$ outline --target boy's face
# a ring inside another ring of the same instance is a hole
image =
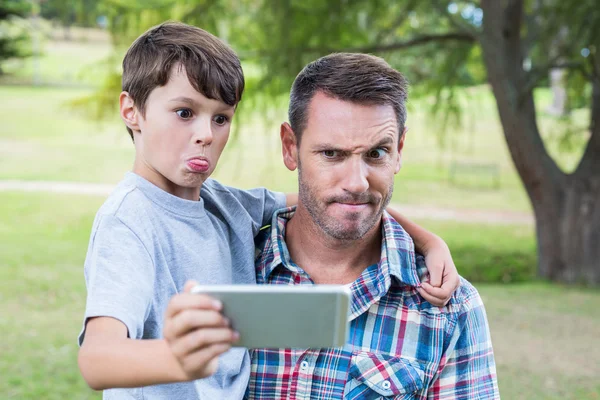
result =
[[[217,100],[213,100],[196,91],[190,83],[184,68],[174,66],[168,83],[164,86],[155,88],[150,94],[146,103],[145,116],[142,116],[127,93],[123,92],[120,99],[122,117],[127,125],[133,130],[136,153],[136,157],[133,171],[169,193],[188,200],[198,200],[201,186],[212,173],[227,142],[235,108]]]

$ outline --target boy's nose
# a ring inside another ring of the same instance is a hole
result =
[[[195,144],[210,145],[213,139],[212,127],[210,118],[208,121],[199,121],[199,123],[195,124],[193,137],[192,139]]]

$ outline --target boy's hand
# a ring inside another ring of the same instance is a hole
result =
[[[420,288],[417,289],[423,298],[435,306],[442,307],[446,305],[454,292],[460,286],[460,281],[458,273],[452,259],[449,248],[443,240],[440,239],[433,242],[423,249],[426,264],[430,278],[429,282],[423,282]]]
[[[218,356],[230,349],[232,344],[240,336],[229,327],[229,322],[220,312],[222,306],[220,302],[208,296],[190,293],[191,288],[195,286],[196,282],[188,281],[185,286],[183,293],[174,296],[169,303],[166,311],[163,335],[167,342],[171,351],[178,361],[182,368],[183,380],[192,380],[207,377],[216,372],[218,365]]]

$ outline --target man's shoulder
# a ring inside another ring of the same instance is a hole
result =
[[[464,277],[460,276],[460,286],[456,289],[451,298],[448,306],[455,308],[454,312],[464,313],[469,312],[484,305],[483,301],[478,291],[473,284],[468,281]]]
[[[466,313],[477,308],[482,306],[483,302],[479,293],[475,286],[460,275],[460,285],[451,296],[449,301],[445,308],[440,308],[440,312],[449,312],[457,315]],[[407,263],[400,268],[413,268],[420,282],[428,281],[429,277],[429,273],[426,266],[424,256],[415,252],[415,264]],[[409,288],[409,292],[414,295],[414,305],[422,309],[423,307],[436,309],[439,307],[430,306],[428,302],[418,294],[415,287]],[[408,286],[404,286],[405,292]],[[406,251],[401,249],[397,251]]]

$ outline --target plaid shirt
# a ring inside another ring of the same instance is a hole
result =
[[[383,218],[383,236],[380,262],[365,269],[362,274],[351,286],[352,291],[349,341],[343,349],[255,349],[250,352],[252,358],[251,375],[245,398],[258,399],[377,399],[384,398],[409,399],[499,399],[494,358],[486,315],[482,301],[476,289],[464,279],[446,307],[438,308],[425,301],[416,290],[427,273],[423,257],[415,254],[412,240],[399,224],[386,213]],[[258,284],[282,284],[287,285],[314,284],[308,275],[291,260],[284,238],[286,223],[293,216],[294,208],[279,210],[273,218],[273,225],[264,232],[261,245],[257,248],[256,272]]]

